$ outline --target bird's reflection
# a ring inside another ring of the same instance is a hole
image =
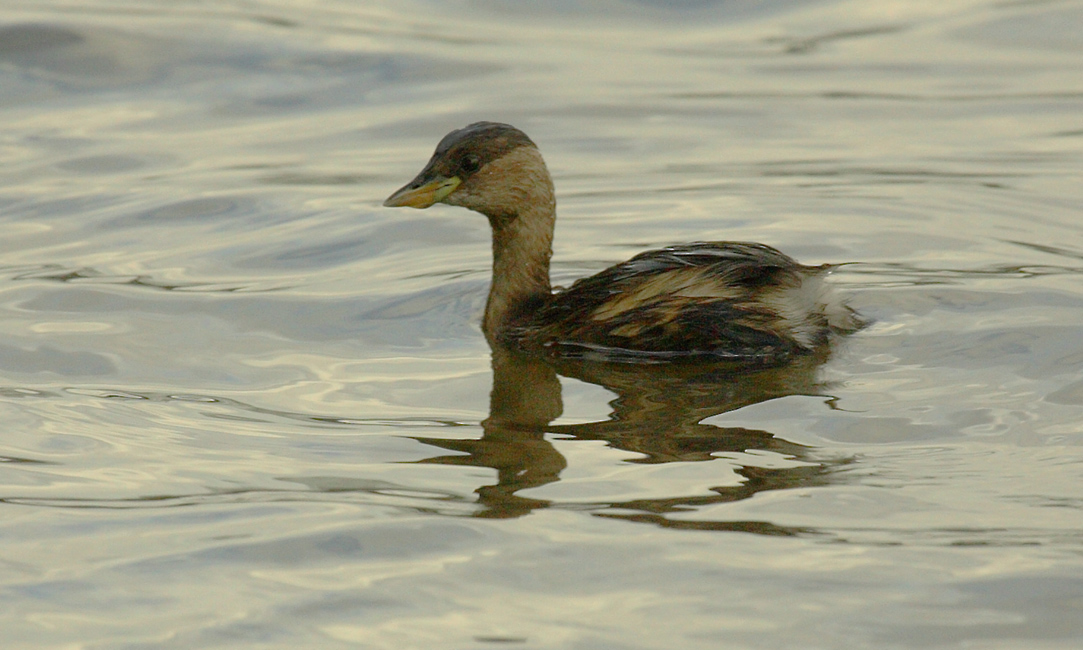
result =
[[[778,438],[766,431],[720,427],[702,423],[708,417],[781,396],[822,393],[815,374],[826,355],[802,357],[790,365],[765,369],[720,365],[644,365],[538,360],[494,345],[492,355],[493,382],[489,417],[482,422],[483,437],[469,440],[424,437],[417,440],[458,454],[432,457],[418,462],[491,468],[497,471],[497,483],[479,488],[480,517],[514,518],[554,504],[550,501],[519,496],[518,492],[557,481],[568,462],[545,435],[556,434],[562,439],[603,441],[612,447],[641,455],[631,462],[658,463],[716,460],[719,453],[761,450],[800,460],[809,460],[809,448]],[[597,504],[596,514],[675,527],[744,531],[785,536],[806,531],[759,522],[680,520],[669,516],[704,505],[745,499],[760,491],[824,484],[833,466],[846,461],[817,460],[775,468],[744,465],[739,472],[745,480],[740,485],[714,488],[707,494]],[[579,424],[552,424],[562,413],[561,385],[557,374],[602,386],[616,394],[609,420]]]

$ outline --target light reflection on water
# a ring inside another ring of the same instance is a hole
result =
[[[0,329],[0,486],[4,647],[470,647],[512,643],[526,647],[858,647],[1075,647],[1080,640],[1081,372],[1080,65],[1083,14],[1074,3],[612,2],[454,3],[315,1],[242,3],[7,3],[0,28]],[[488,283],[489,245],[485,220],[452,208],[405,215],[376,206],[414,172],[444,132],[480,118],[514,122],[538,141],[555,175],[560,205],[553,279],[564,284],[647,247],[700,239],[764,240],[808,262],[850,262],[834,278],[876,324],[845,342],[825,364],[736,373],[539,364],[490,353],[476,325]]]

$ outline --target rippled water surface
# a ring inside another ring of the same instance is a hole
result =
[[[225,0],[220,2],[0,0],[0,544],[0,643],[5,648],[1077,648],[1083,646],[1083,7],[1080,2],[638,1]],[[848,262],[833,278],[875,324],[847,341],[829,358],[761,372],[561,365],[491,355],[477,325],[489,278],[489,233],[484,219],[460,209],[387,210],[379,202],[419,170],[444,132],[482,118],[515,123],[539,143],[555,176],[560,204],[553,277],[561,285],[652,246],[704,239],[763,240],[809,263]]]

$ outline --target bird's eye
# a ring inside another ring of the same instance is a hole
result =
[[[475,154],[467,154],[460,162],[460,169],[467,174],[472,174],[480,169],[480,160]]]

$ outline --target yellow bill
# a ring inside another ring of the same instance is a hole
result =
[[[445,198],[460,185],[461,180],[458,176],[449,178],[438,177],[427,181],[416,179],[388,197],[383,204],[386,207],[410,207],[422,209],[429,207]]]

